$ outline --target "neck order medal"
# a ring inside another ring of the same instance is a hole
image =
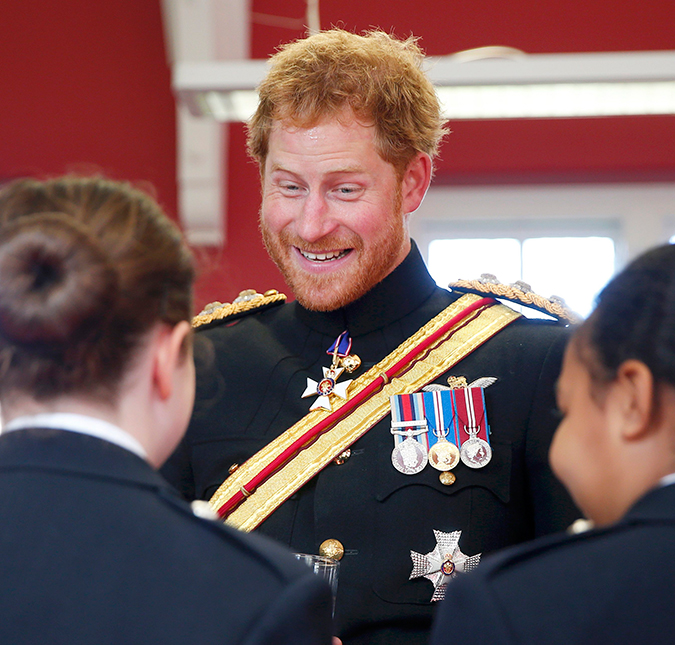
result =
[[[332,362],[330,367],[323,367],[323,377],[319,382],[307,377],[307,386],[301,397],[305,398],[313,396],[318,396],[310,407],[310,411],[321,408],[332,412],[330,397],[334,395],[344,400],[348,399],[347,390],[354,379],[349,379],[340,383],[336,382],[345,370],[350,373],[356,370],[362,364],[358,355],[350,354],[352,341],[344,330],[327,351],[326,353],[332,356]]]

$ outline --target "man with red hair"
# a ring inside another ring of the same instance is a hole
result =
[[[259,164],[262,186],[260,226],[264,243],[297,299],[285,305],[279,293],[244,293],[239,301],[197,316],[198,335],[211,344],[210,360],[198,361],[198,402],[186,439],[164,472],[188,497],[207,499],[229,523],[247,530],[255,528],[296,550],[340,558],[341,571],[335,613],[337,632],[347,645],[426,642],[434,604],[453,574],[474,565],[470,557],[564,527],[576,517],[575,509],[548,469],[546,454],[555,423],[553,393],[566,333],[555,321],[529,321],[489,299],[436,287],[409,232],[409,216],[418,208],[430,184],[435,158],[445,127],[435,90],[420,66],[424,57],[414,38],[399,40],[378,30],[359,36],[336,28],[287,45],[272,57],[269,73],[259,88],[260,104],[249,126],[248,151]],[[481,387],[450,390],[448,383],[465,385],[488,375],[497,380],[484,395]],[[451,567],[432,555],[442,545],[455,556]],[[473,422],[452,421],[459,410],[473,414]],[[419,392],[431,383],[438,392]]]

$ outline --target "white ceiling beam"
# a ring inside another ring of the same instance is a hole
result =
[[[179,101],[177,107],[177,178],[179,218],[188,241],[194,245],[224,245],[226,241],[227,217],[227,142],[228,126],[216,121],[197,117]],[[183,65],[207,66],[215,62],[230,64],[238,59],[248,58],[250,49],[250,0],[163,0],[163,11],[168,57],[174,69]]]

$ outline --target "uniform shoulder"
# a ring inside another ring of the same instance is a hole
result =
[[[205,557],[209,558],[214,568],[225,561],[228,567],[237,567],[250,572],[282,586],[302,577],[307,571],[306,567],[296,560],[281,546],[265,537],[236,530],[223,523],[207,501],[197,500],[189,503],[168,494],[165,498],[176,513],[173,517],[175,522],[182,527],[194,549],[196,544]]]
[[[593,528],[592,523],[580,519],[573,523],[566,532],[560,532],[539,538],[521,545],[510,547],[486,559],[481,572],[487,580],[509,579],[515,574],[526,577],[531,573],[536,577],[548,571],[554,572],[573,567],[574,562],[585,561],[585,557],[596,557],[604,552],[609,558],[618,545],[624,545],[629,542],[641,540],[641,527],[625,522],[601,528]]]
[[[460,280],[452,282],[448,285],[451,290],[460,293],[472,293],[485,296],[492,296],[519,305],[525,306],[543,313],[564,325],[577,324],[582,321],[581,317],[567,307],[563,299],[558,296],[544,297],[534,293],[529,284],[519,281],[508,285],[499,282],[493,274],[482,274],[478,280]]]
[[[240,292],[239,296],[231,303],[214,302],[209,304],[197,315],[192,319],[192,328],[201,330],[206,329],[252,314],[283,304],[286,300],[286,296],[274,289],[259,293],[252,289],[248,289]]]

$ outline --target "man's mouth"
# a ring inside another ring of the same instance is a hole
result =
[[[314,262],[328,262],[336,260],[346,256],[353,249],[344,249],[340,251],[332,251],[321,253],[312,253],[298,249],[302,256],[308,260]]]

